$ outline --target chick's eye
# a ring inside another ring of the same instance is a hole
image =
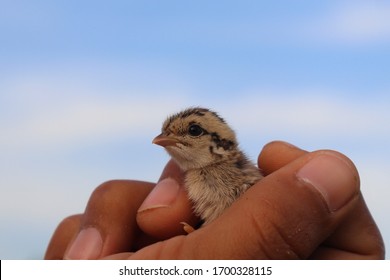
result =
[[[199,125],[197,125],[193,124],[195,125],[190,125],[188,129],[189,136],[190,135],[196,137],[202,135],[204,131]]]

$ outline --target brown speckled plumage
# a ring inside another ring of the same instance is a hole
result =
[[[171,116],[164,122],[161,134],[155,138],[153,142],[164,147],[185,173],[185,186],[194,205],[194,211],[206,224],[214,220],[244,192],[256,182],[263,177],[260,171],[246,156],[240,149],[234,132],[218,114],[205,108],[194,107],[185,110]]]

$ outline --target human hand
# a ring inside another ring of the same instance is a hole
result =
[[[45,259],[94,259],[99,258],[162,259],[249,259],[253,258],[270,259],[379,259],[384,257],[383,241],[359,190],[359,177],[353,163],[343,155],[332,151],[320,151],[309,153],[282,142],[273,142],[264,147],[259,157],[259,166],[267,176],[253,186],[218,219],[188,235],[182,235],[181,221],[196,225],[196,217],[192,216],[191,207],[183,187],[183,175],[173,162],[168,163],[157,186],[151,183],[132,181],[110,181],[97,188],[92,195],[84,213],[67,218],[57,228],[48,247]]]

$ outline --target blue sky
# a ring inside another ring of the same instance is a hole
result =
[[[63,217],[82,211],[90,194],[96,186],[109,179],[126,178],[155,181],[168,157],[160,148],[151,144],[151,139],[158,134],[163,120],[169,114],[188,106],[200,105],[214,109],[230,122],[240,138],[242,147],[254,160],[265,143],[277,139],[288,141],[309,150],[325,148],[336,149],[346,154],[356,163],[361,175],[363,193],[388,245],[390,241],[389,203],[390,124],[390,3],[386,1],[97,1],[6,1],[0,4],[0,157],[0,259],[41,258],[54,228]]]

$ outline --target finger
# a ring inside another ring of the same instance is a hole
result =
[[[344,258],[349,259],[362,258],[363,255],[368,259],[383,259],[385,253],[383,241],[379,230],[366,205],[362,196],[360,196],[359,204],[353,212],[349,216],[327,240],[313,254],[310,258],[319,259],[325,259]],[[262,168],[271,173],[282,167],[286,164],[307,153],[304,151],[290,144],[279,141],[275,141],[266,145],[259,156],[259,165],[262,164]]]
[[[197,218],[192,214],[192,205],[188,198],[187,194],[184,187],[184,175],[183,173],[174,161],[170,160],[166,166],[160,178],[158,183],[142,204],[137,213],[137,222],[142,231],[149,235],[161,240],[169,238],[177,235],[184,234],[183,227],[180,223],[185,222],[195,226],[197,222]]]
[[[194,226],[196,225],[198,221],[192,212],[192,206],[189,200],[186,192],[183,187],[184,183],[184,174],[173,160],[170,160],[164,170],[159,182],[140,208],[137,215],[137,221],[142,231],[161,240],[169,238],[184,233],[182,225],[180,223],[184,221]],[[305,152],[289,144],[282,142],[273,142],[265,147],[261,155],[262,159],[261,162],[270,163],[262,165],[268,171],[276,165],[281,166],[292,160],[295,157],[301,156]],[[270,156],[271,153],[277,153],[277,158]]]
[[[56,260],[63,259],[65,251],[68,246],[70,242],[78,232],[80,227],[81,219],[82,215],[74,215],[64,219],[58,226],[55,231],[50,241],[45,254],[44,259],[49,260]]]
[[[348,216],[329,238],[326,239],[310,257],[313,259],[365,259],[384,259],[385,253],[384,243],[379,230],[366,205],[362,196],[360,196],[357,207]]]
[[[362,196],[360,196],[358,204],[355,210],[351,212],[348,216],[332,235],[314,252],[311,258],[318,259],[359,259],[363,258],[370,259],[384,259],[384,243],[378,228],[367,207]],[[265,169],[270,173],[278,169],[288,162],[305,154],[306,152],[287,143],[281,142],[273,142],[265,146],[258,160],[263,163]]]
[[[355,208],[359,199],[359,178],[356,169],[350,160],[338,153],[329,151],[320,151],[304,155],[261,180],[246,192],[243,196],[212,223],[185,237],[178,237],[149,246],[131,256],[131,258],[164,258],[211,259],[250,259],[254,258],[267,259],[304,259],[311,255],[315,250],[342,222]]]
[[[136,181],[121,180],[105,182],[95,190],[91,196],[81,220],[79,232],[66,250],[64,258],[69,259],[96,259],[109,255],[125,251],[130,251],[134,249],[136,238],[140,232],[135,219],[138,208],[155,184]]]
[[[264,175],[267,175],[277,170],[296,159],[302,156],[307,153],[307,152],[297,147],[285,142],[279,141],[273,141],[264,146],[258,158],[258,164],[259,168],[263,171]]]
[[[101,259],[108,260],[124,260],[129,258],[134,254],[129,252],[123,252],[125,253],[120,253],[107,256]]]

